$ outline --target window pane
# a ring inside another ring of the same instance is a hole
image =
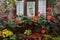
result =
[[[19,15],[23,15],[24,13],[24,0],[20,1],[17,1],[17,14]]]
[[[46,16],[46,0],[39,0],[38,3],[38,11]]]
[[[27,16],[32,17],[36,16],[35,15],[35,2],[27,2]]]

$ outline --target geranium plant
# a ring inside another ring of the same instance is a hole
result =
[[[58,37],[59,33],[57,31],[60,31],[56,29],[52,29],[52,28],[56,28],[57,26],[56,27],[52,25],[53,23],[52,21],[56,19],[48,11],[47,13],[49,13],[49,14],[47,14],[46,18],[44,17],[45,16],[39,13],[38,15],[35,16],[35,17],[30,18],[27,16],[22,15],[22,16],[17,15],[15,16],[13,15],[13,16],[11,16],[12,21],[10,23],[8,19],[7,16],[4,16],[3,18],[1,18],[1,20],[0,20],[0,26],[4,26],[2,28],[0,28],[2,32],[3,31],[3,29],[9,29],[3,32],[5,32],[8,31],[9,33],[11,33],[9,34],[10,35],[10,34],[13,34],[13,35],[16,34],[16,35],[20,35],[20,36],[18,36],[18,39],[20,39],[21,36],[21,40],[24,34],[26,37],[24,39],[27,37],[27,39],[33,38],[34,39],[33,37],[37,38],[38,37],[38,39],[41,39],[42,37],[44,37],[45,34],[48,34],[51,35],[52,37],[53,35],[56,36],[57,35]],[[50,12],[51,8],[49,9]],[[55,34],[55,33],[58,33],[58,34]],[[9,30],[11,30],[10,32]],[[37,34],[37,37],[36,37]],[[14,36],[17,37],[17,36]],[[19,18],[21,18],[19,19]],[[13,31],[11,32],[11,31]],[[12,33],[12,32],[14,32]],[[33,36],[33,35],[35,35]],[[38,35],[40,35],[38,36]],[[57,30],[57,31],[56,31]],[[35,34],[36,34],[36,35]],[[0,35],[1,36],[1,35]],[[7,35],[8,36],[8,35]],[[5,36],[4,36],[5,37]],[[32,36],[32,37],[31,36]]]

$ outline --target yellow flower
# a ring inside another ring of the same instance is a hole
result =
[[[5,37],[12,36],[13,34],[14,33],[9,30],[5,29],[2,31],[2,36]]]
[[[27,29],[29,30],[25,30],[24,34],[29,35],[32,33],[31,30]]]
[[[13,34],[10,30],[8,33],[9,36],[13,35]]]

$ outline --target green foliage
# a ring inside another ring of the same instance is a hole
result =
[[[52,8],[56,7],[56,3],[57,5],[56,0],[48,0],[48,6],[49,4]]]
[[[16,40],[17,38],[15,33],[12,37],[11,36],[9,40]]]
[[[7,38],[3,38],[3,40],[16,40],[17,38],[15,33],[13,36]]]
[[[54,38],[52,39],[54,40],[60,40],[60,37],[56,37]]]

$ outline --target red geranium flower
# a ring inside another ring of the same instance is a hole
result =
[[[3,19],[6,20],[7,20],[7,16],[4,16]]]
[[[13,19],[16,17],[14,16],[10,17]]]
[[[48,7],[47,10],[52,10],[52,8],[50,7]]]
[[[33,22],[37,22],[38,18],[36,17],[32,19]]]
[[[15,22],[16,24],[20,24],[20,20],[16,20]]]
[[[46,32],[43,28],[41,31],[42,35],[43,34]]]
[[[2,17],[5,19],[7,19],[7,16]]]
[[[49,15],[48,14],[47,19],[51,20],[53,18],[51,17],[53,16]]]

